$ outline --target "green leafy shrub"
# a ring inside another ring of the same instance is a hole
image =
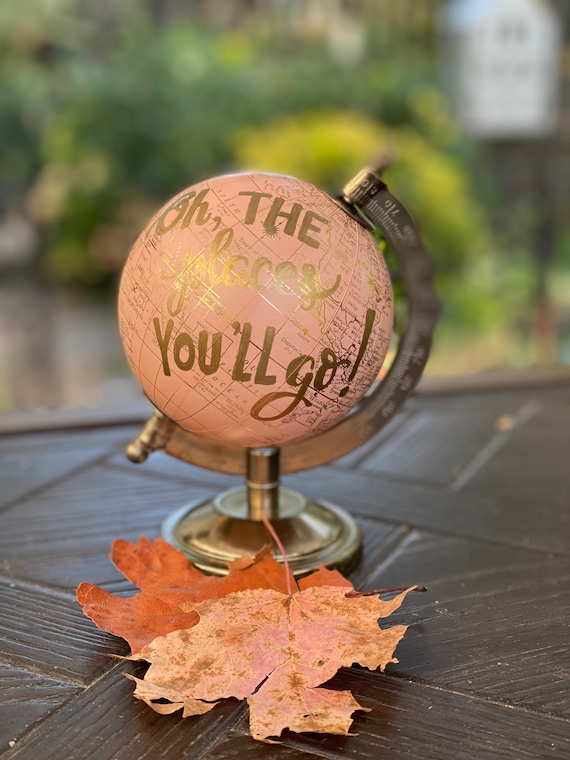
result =
[[[260,128],[248,128],[237,133],[235,140],[236,156],[243,168],[281,172],[300,177],[337,195],[343,184],[361,168],[381,157],[391,156],[394,164],[386,171],[385,179],[394,192],[408,205],[419,224],[424,239],[437,266],[439,288],[449,319],[459,324],[486,327],[501,317],[501,302],[488,287],[490,279],[481,277],[485,262],[489,263],[493,241],[483,210],[473,196],[467,172],[457,159],[430,144],[424,137],[410,129],[389,128],[375,122],[365,115],[340,111],[315,111],[295,117],[282,117]]]
[[[320,40],[295,40],[270,23],[250,31],[213,31],[184,19],[157,27],[138,0],[84,6],[76,0],[24,0],[0,5],[0,74],[5,85],[0,92],[0,138],[5,146],[2,169],[5,204],[20,206],[42,231],[44,265],[52,280],[88,284],[105,283],[120,267],[130,245],[151,211],[172,194],[197,180],[234,168],[236,132],[246,127],[260,127],[283,115],[300,115],[314,109],[353,109],[391,125],[411,123],[435,140],[434,124],[442,132],[441,117],[425,85],[431,75],[424,59],[393,59],[388,34],[371,35],[366,57],[350,67],[330,56]],[[341,156],[348,146],[334,147],[334,134],[328,141],[312,141],[325,188],[347,178]],[[355,161],[360,151],[355,139]]]

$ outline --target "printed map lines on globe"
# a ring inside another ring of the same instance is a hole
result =
[[[232,246],[233,253],[226,256],[213,253],[208,245],[203,245],[198,241],[199,248],[187,251],[183,265],[179,269],[174,268],[166,256],[161,256],[162,264],[170,270],[172,277],[166,278],[172,280],[170,299],[177,293],[176,309],[170,313],[175,316],[183,310],[185,301],[190,297],[189,290],[196,297],[199,287],[207,287],[207,293],[198,298],[198,305],[203,305],[208,311],[221,304],[220,297],[210,286],[217,286],[225,276],[236,278],[222,283],[227,287],[252,288],[252,282],[243,282],[244,272],[233,272],[231,259],[246,258],[246,268],[252,265],[248,257],[264,252],[275,257],[275,244],[271,246],[261,237],[250,230],[253,241],[246,244],[233,241]],[[275,288],[281,296],[302,298],[308,305],[301,304],[302,309],[312,311],[316,317],[324,302],[323,296],[336,291],[342,282],[339,274],[330,291],[325,288],[322,293],[315,292],[315,282],[301,280],[301,270],[305,271],[303,252],[303,246],[300,242],[296,248],[281,260],[281,265],[294,269],[297,279],[294,284],[278,279],[279,269],[271,266],[264,274],[270,279],[261,286],[253,286],[253,290],[269,304],[262,291]],[[221,275],[216,271],[218,263],[223,272],[229,260],[231,274]],[[199,285],[196,279],[196,267],[202,267]],[[257,261],[264,259],[269,264],[268,257],[257,255]],[[211,295],[213,303],[208,302],[207,295]],[[155,248],[161,254],[163,250]],[[235,251],[239,252],[236,257]]]
[[[219,376],[226,378],[226,387],[217,393],[210,394],[204,392],[212,387],[205,378],[193,386],[193,391],[202,398],[203,404],[199,409],[195,408],[191,414],[185,414],[187,410],[179,405],[175,399],[177,390],[163,403],[172,403],[180,412],[179,423],[194,418],[199,426],[213,433],[214,428],[210,425],[206,426],[199,422],[196,418],[199,413],[217,399],[229,393],[233,394],[237,393],[230,388],[231,377],[228,371],[221,365],[216,371],[215,379],[219,382]],[[239,414],[241,424],[248,430],[249,408],[255,400],[255,396],[251,390],[242,386],[240,390],[241,402],[226,397],[225,402],[233,407],[233,412]],[[314,418],[318,413],[318,409],[310,408],[302,411],[297,416],[297,422],[309,431],[313,427]],[[256,353],[246,365],[246,369],[254,369],[262,349],[261,345],[252,340],[251,346],[256,349]],[[331,396],[324,391],[320,391],[317,395],[332,402],[344,406],[348,412],[350,404],[344,403],[341,399]],[[313,345],[312,349],[325,348],[323,341],[318,341]],[[229,418],[221,423],[219,429],[230,424]],[[278,367],[285,371],[285,365],[273,360]],[[282,330],[286,323],[284,324],[277,334]],[[270,434],[274,437],[275,431]],[[224,354],[231,349],[229,347]],[[353,317],[356,324],[358,321]]]
[[[152,234],[140,236],[129,257],[120,288],[120,328],[128,358],[147,395],[164,413],[188,431],[247,446],[275,445],[326,429],[354,406],[374,379],[384,357],[392,319],[388,272],[374,240],[323,192],[296,179],[272,175],[235,175],[202,182],[178,194],[155,215],[148,226]]]
[[[220,297],[215,291],[213,285],[204,283],[205,291],[200,297],[199,295],[195,307],[202,305],[207,313],[216,307],[220,302]],[[332,315],[320,315],[323,326],[323,331],[325,334],[336,317],[338,312],[342,307],[341,303],[331,299],[332,304],[334,304],[334,311]],[[163,260],[168,265],[175,276],[175,280],[172,284],[174,289],[178,286],[180,281],[185,279],[188,275],[188,269],[192,266],[192,262],[187,263],[178,273],[167,261]],[[294,321],[286,317],[262,292],[258,294],[272,309],[278,312],[284,321],[277,331],[278,334],[283,327],[288,322],[298,328],[298,326]],[[348,282],[343,283],[345,290],[353,276],[355,265],[355,261],[354,257],[350,257],[351,270],[348,278]],[[294,252],[289,256],[294,260],[297,256],[302,257],[303,251],[303,246],[300,242]],[[256,243],[264,246],[268,245],[262,236],[254,234]],[[310,352],[318,347],[324,348],[322,341],[315,341],[311,348],[307,350]],[[331,216],[337,213],[343,214],[342,209],[333,206]],[[202,380],[193,387],[198,390],[203,381]],[[181,422],[194,416],[193,414],[180,419]],[[325,311],[325,304],[319,304],[321,311]],[[202,321],[208,324],[205,313],[202,317]],[[273,254],[275,246],[268,246]],[[198,254],[208,247],[204,245]],[[256,247],[254,245],[249,245],[250,250]],[[168,398],[171,402],[175,394]],[[279,365],[282,370],[286,369],[283,365]],[[272,273],[270,278],[274,279],[274,273]],[[295,293],[292,292],[289,294],[294,297]],[[294,310],[294,312],[298,311],[298,305]],[[237,216],[232,210],[233,216]],[[209,325],[214,329],[215,325]],[[225,208],[229,208],[228,203]],[[153,248],[157,249],[153,243]],[[338,249],[342,248],[339,244]],[[158,372],[157,375],[155,379],[158,379]]]
[[[194,391],[199,395],[203,402],[200,408],[195,408],[191,414],[185,414],[185,408],[178,404],[175,398],[180,389],[176,389],[162,402],[165,406],[171,404],[179,410],[181,415],[178,419],[180,423],[195,417],[207,406],[224,394],[223,389],[213,395],[202,392],[210,387],[206,378],[202,378],[199,382],[194,385]],[[341,310],[345,319],[345,331],[350,334],[354,334],[353,330],[347,330],[349,323],[353,321],[357,322],[355,315],[350,315],[340,303],[334,303],[334,313],[328,315],[327,323],[323,334],[323,338]],[[291,320],[261,294],[262,299],[274,310],[279,313],[283,321],[276,331],[276,338]],[[149,322],[141,339],[141,349],[139,355],[139,366],[142,366],[141,358],[144,345],[148,348],[154,345],[154,341],[147,341],[148,333],[151,329]],[[307,410],[306,415],[300,415],[298,422],[309,430],[311,426],[314,410]],[[218,298],[212,291],[212,286],[206,286],[206,291],[200,296],[199,301],[208,307],[208,311],[212,308],[212,304],[205,304],[209,295],[214,295],[214,301]],[[325,347],[323,340],[319,339],[314,341],[306,351],[310,354]],[[257,350],[257,354],[248,361],[248,366],[254,366],[261,352],[261,346],[252,339],[251,346]],[[160,370],[157,366],[155,377],[150,379],[143,371],[143,375],[156,391]],[[247,406],[239,412],[243,425],[247,428],[248,410]],[[216,372],[223,375],[229,385],[231,378],[227,371],[221,365]],[[242,394],[249,397],[249,406],[256,397],[246,388],[241,387]],[[319,395],[326,399],[343,404],[339,399],[332,399],[325,391],[320,391]],[[150,303],[154,311],[158,311],[158,305],[149,297]],[[272,359],[284,372],[286,368],[284,364]],[[204,315],[201,321],[207,326],[212,326]],[[205,430],[212,429],[196,420],[197,424]],[[160,351],[154,351],[156,358],[160,359]],[[231,350],[231,345],[227,345],[224,354]],[[346,404],[347,411],[351,405]]]
[[[197,415],[217,399],[225,397],[225,403],[233,406],[236,414],[239,410],[240,423],[244,428],[251,429],[247,422],[250,418],[250,409],[256,399],[254,392],[244,385],[239,388],[242,399],[242,403],[237,402],[227,396],[236,395],[236,390],[231,388],[231,373],[223,367],[223,356],[232,351],[231,342],[223,352],[219,367],[216,371],[216,377],[222,376],[226,383],[224,388],[213,394],[206,393],[212,387],[205,377],[193,385],[193,390],[205,403],[198,409],[194,409],[191,414],[186,414],[186,409],[178,404],[175,398],[178,388],[164,403],[171,403],[181,412],[177,420],[182,423],[191,419],[195,420],[198,425],[206,431],[213,431],[211,425],[206,426],[196,419]],[[254,369],[260,357],[262,350],[261,344],[252,338],[250,345],[257,352],[245,364],[245,369]],[[288,321],[286,316],[279,312],[284,321],[276,331],[276,338],[287,325]],[[286,365],[272,358],[275,365],[273,372],[278,368],[285,372]],[[234,333],[230,325],[223,334],[233,339],[233,334],[228,336],[228,332]],[[299,423],[308,429],[312,426],[309,420],[305,425],[300,418]],[[319,346],[320,342],[316,341],[309,350],[314,350]],[[153,383],[154,388],[160,372],[158,370]],[[278,311],[272,303],[268,304]],[[231,424],[229,416],[227,424]]]
[[[195,408],[191,414],[186,414],[187,409],[176,402],[175,397],[180,391],[180,387],[175,388],[174,392],[161,403],[166,408],[169,403],[179,409],[180,415],[177,419],[181,423],[194,418],[197,425],[203,428],[204,432],[208,431],[212,432],[214,428],[210,425],[205,425],[196,419],[197,415],[216,400],[223,397],[232,392],[228,387],[231,383],[231,374],[223,366],[223,356],[232,350],[232,343],[228,340],[228,344],[222,354],[219,367],[216,371],[217,376],[222,375],[226,382],[226,386],[213,395],[206,392],[213,387],[206,376],[192,386],[195,393],[202,399],[203,403],[199,408]],[[256,399],[255,394],[245,386],[239,389],[249,400],[242,405],[238,404],[241,418],[240,423],[249,429],[247,422],[249,415],[249,409]],[[152,380],[142,372],[143,377],[149,382],[158,394],[157,383],[161,371],[158,365],[155,376]],[[229,324],[223,334],[231,338],[235,337],[227,334],[234,331]],[[261,347],[252,340],[251,345],[261,354]],[[259,357],[257,356],[250,359],[247,366],[252,366]],[[285,320],[277,332],[282,330],[287,320],[284,314],[280,313]],[[226,403],[236,406],[235,402],[226,397]],[[157,359],[161,358],[159,350],[153,352]],[[154,345],[154,341],[146,344],[147,350]],[[206,317],[202,319],[204,324],[211,326]],[[284,371],[285,366],[275,362]],[[276,307],[268,301],[269,305],[277,311]],[[141,352],[144,345],[144,340],[141,344]],[[178,335],[182,330],[180,329],[176,331]],[[153,306],[156,311],[157,307],[153,302]],[[146,332],[151,328],[147,327]]]
[[[233,244],[242,255],[261,250],[274,256],[279,256],[279,245],[270,244],[265,231],[261,236],[257,234],[254,229],[250,228],[249,232],[255,240],[244,248],[239,246],[239,241],[234,240]],[[188,278],[188,273],[194,265],[194,260],[204,253],[208,246],[204,244],[195,254],[193,258],[187,261],[181,270],[176,270],[167,258],[161,257],[163,263],[171,270],[174,280],[173,287],[180,287],[180,283]],[[345,227],[337,246],[329,245],[329,249],[336,251],[345,263],[350,261],[352,276],[356,262],[354,256],[350,254],[358,244],[358,240],[349,242],[345,250],[341,251],[344,234],[350,234],[349,228]],[[218,192],[210,186],[209,192],[217,199],[223,202],[226,215],[230,214],[235,221],[240,221],[240,216],[236,210],[235,203],[224,192]],[[337,204],[331,203],[326,216],[329,224],[336,215],[341,216],[345,213]],[[295,251],[289,253],[289,257],[294,260],[303,260],[303,243],[299,242]],[[271,203],[271,198],[262,198],[259,202],[258,213],[263,213]],[[267,190],[267,181],[260,183],[253,181],[254,186],[261,192]],[[278,233],[280,227],[284,225],[286,221],[282,221],[276,227],[274,235]],[[323,231],[330,239],[330,224]],[[301,199],[308,203],[306,195],[300,195]],[[153,239],[152,246],[157,251],[157,247]],[[357,228],[357,236],[360,237],[361,231]],[[291,291],[290,295],[294,297],[295,293]],[[272,280],[276,279],[273,271]],[[283,254],[283,262],[287,254]],[[227,220],[223,220],[227,225]]]
[[[138,361],[136,365],[140,374],[148,381],[151,380],[146,375],[143,369],[143,351],[154,345],[154,340],[147,340],[148,334],[152,332],[152,324],[147,320],[142,336],[137,332],[135,333],[139,340],[139,348]],[[131,298],[141,289],[140,284],[142,277],[138,280],[132,278],[133,282],[130,297]],[[158,307],[151,297],[152,287],[143,293],[155,311]],[[156,379],[151,381],[153,388],[156,388]],[[130,360],[131,367],[133,365],[132,358]]]
[[[162,403],[165,408],[170,403],[179,410],[181,416],[176,419],[182,423],[193,418],[197,425],[203,428],[205,432],[214,430],[211,425],[204,425],[196,419],[197,415],[216,400],[227,394],[231,379],[230,373],[223,366],[223,356],[233,348],[228,344],[222,355],[219,367],[216,371],[216,378],[219,382],[219,376],[225,377],[225,388],[216,393],[208,393],[212,388],[207,378],[203,378],[197,383],[193,385],[194,392],[202,399],[203,403],[199,408],[194,408],[191,414],[187,414],[187,409],[179,404],[175,398],[180,388],[175,389]],[[245,386],[240,387],[243,403],[235,402],[227,397],[224,401],[234,407],[234,412],[238,412],[243,426],[249,429],[247,422],[249,418],[249,408],[255,400],[255,394]],[[298,416],[298,422],[309,431],[312,426],[316,410],[310,408]],[[256,349],[256,354],[247,362],[246,369],[254,368],[262,350],[261,345],[252,339],[251,346]],[[308,350],[309,354],[326,347],[323,339],[314,341]],[[320,391],[317,395],[340,404],[349,410],[350,405],[332,397],[324,391]],[[276,333],[276,338],[284,329],[290,320],[280,312],[283,321]],[[145,376],[148,381],[156,389],[160,372],[158,368],[154,380]],[[286,365],[272,358],[275,365],[285,372]],[[353,315],[345,315],[349,317],[347,324],[353,321],[358,324],[357,318]],[[274,304],[268,303],[272,308],[278,311]],[[220,429],[230,421],[220,424]],[[155,356],[160,359],[159,352],[155,352]],[[208,320],[204,319],[205,324],[208,325]],[[337,308],[333,317],[338,313]]]
[[[279,230],[279,226],[284,226],[285,220],[277,226],[276,231],[270,234],[264,229],[264,233],[260,236],[256,234],[254,230],[250,230],[255,239],[255,243],[267,252],[274,256],[279,254],[279,248],[275,244],[271,242],[272,238],[276,237]],[[242,220],[236,204],[228,194],[221,192],[217,192],[211,187],[210,191],[217,199],[223,203],[225,208],[233,218],[234,222],[240,223]],[[261,198],[259,204],[259,213],[267,211],[271,205],[271,198]],[[258,182],[253,178],[252,185],[257,188],[258,192],[263,193],[268,189],[268,181]],[[302,251],[303,245],[300,241],[298,248],[294,251],[294,255]],[[256,244],[250,244],[246,250],[254,250]],[[307,202],[306,196],[300,196],[303,201]],[[274,188],[275,192],[279,192],[279,188]],[[283,255],[282,261],[285,260],[285,253]]]
[[[175,398],[180,389],[175,389],[161,404],[166,407],[170,405],[175,406],[180,413],[178,421],[182,423],[196,417],[205,408],[214,401],[225,395],[227,391],[221,390],[216,394],[203,393],[210,388],[207,378],[202,378],[199,382],[194,384],[193,389],[199,395],[204,403],[198,408],[194,408],[191,414],[186,414],[186,409],[176,402]],[[322,337],[325,336],[341,310],[345,317],[344,321],[346,326],[353,321],[358,322],[356,316],[348,314],[345,306],[332,297],[328,303],[329,309],[334,303],[334,312],[322,317],[325,322],[321,339],[315,340],[311,347],[306,350],[311,355],[318,349],[326,349]],[[198,298],[197,305],[202,305],[207,313],[213,309],[215,305],[219,303],[219,297],[210,284],[204,284],[205,290]],[[276,338],[288,323],[295,324],[291,319],[285,315],[268,299],[260,292],[260,297],[274,310],[282,317],[282,323],[276,330]],[[298,422],[310,430],[315,412],[311,409],[306,411],[306,415],[299,415]],[[261,347],[253,339],[250,344],[257,350],[257,354],[248,361],[247,368],[254,367],[261,352]],[[320,391],[317,395],[346,407],[348,412],[350,405],[343,403],[341,399],[332,397],[324,391]],[[351,261],[352,267],[347,281],[345,281],[343,290],[348,289],[354,276],[355,262],[354,257]],[[240,412],[241,424],[248,428],[247,421],[250,414],[247,406]],[[230,383],[230,375],[221,365],[216,371],[217,375],[221,374],[227,379],[226,388]],[[160,372],[158,367],[154,379],[146,378],[152,385],[157,392],[157,383]],[[245,388],[241,388],[242,394],[249,396],[249,401],[255,400],[254,395]],[[214,328],[208,321],[205,313],[201,320],[205,325]],[[206,431],[213,429],[196,420],[196,423]],[[281,370],[285,372],[286,366],[272,358]],[[227,345],[224,354],[231,350],[231,346]],[[257,242],[263,241],[256,235]],[[187,274],[183,270],[182,277]],[[350,329],[348,333],[355,334]],[[295,254],[301,249],[300,245]],[[293,313],[299,309],[298,305]],[[147,332],[151,326],[147,325]],[[156,304],[152,304],[156,310]],[[143,344],[147,341],[143,338]],[[154,354],[159,358],[159,354]],[[307,420],[302,419],[306,416]]]

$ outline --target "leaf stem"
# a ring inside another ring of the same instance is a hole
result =
[[[283,559],[283,563],[285,567],[286,574],[287,592],[290,597],[293,593],[291,582],[291,575],[290,573],[287,555],[284,547],[278,535],[270,521],[264,508],[261,512],[261,518],[263,523],[280,551]]]

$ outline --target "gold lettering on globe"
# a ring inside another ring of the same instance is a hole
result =
[[[293,412],[301,404],[308,408],[314,404],[306,397],[310,391],[322,392],[331,386],[339,370],[350,371],[337,396],[343,397],[347,394],[360,366],[370,338],[376,317],[376,311],[369,308],[366,313],[360,344],[354,363],[349,359],[339,357],[333,349],[328,347],[322,349],[317,360],[309,355],[300,355],[290,361],[284,372],[284,381],[291,390],[272,391],[257,400],[251,408],[250,413],[253,418],[260,421],[274,421],[285,417]],[[205,330],[199,331],[197,337],[185,332],[178,332],[173,340],[174,320],[169,318],[164,325],[159,318],[154,317],[153,325],[161,355],[162,371],[165,376],[171,376],[172,363],[183,373],[195,369],[205,376],[214,375],[226,361],[228,353],[223,348],[229,337],[220,332],[209,333]],[[248,370],[252,363],[248,358],[251,345],[259,346],[259,336],[253,341],[253,325],[249,322],[242,323],[235,321],[232,325],[234,336],[241,335],[231,367],[231,378],[233,382],[250,383],[260,386],[277,385],[278,377],[268,372],[276,329],[270,325],[265,328],[262,346],[255,372]]]
[[[302,309],[308,311],[314,309],[318,302],[334,294],[340,288],[341,280],[340,274],[328,285],[324,284],[314,264],[306,261],[298,265],[291,261],[283,261],[276,265],[266,256],[251,256],[241,253],[224,256],[234,238],[234,230],[230,227],[223,227],[221,216],[212,214],[208,199],[209,187],[198,191],[190,191],[168,206],[156,222],[154,232],[160,237],[175,229],[187,229],[192,223],[200,227],[211,223],[214,234],[211,245],[197,252],[187,249],[182,255],[182,263],[176,268],[169,259],[162,259],[161,278],[174,281],[167,302],[168,313],[176,317],[181,311],[189,291],[196,292],[205,286],[214,287],[220,284],[251,289],[258,293],[273,289],[281,296],[296,296]],[[262,192],[244,191],[238,194],[248,198],[243,225],[261,223],[266,235],[273,236],[281,231],[316,250],[322,245],[317,235],[329,224],[329,220],[295,201],[287,208],[285,198]],[[263,198],[272,199],[269,210],[260,211],[260,203]]]

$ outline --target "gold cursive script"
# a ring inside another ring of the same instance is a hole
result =
[[[307,397],[310,391],[322,392],[332,384],[340,368],[351,368],[346,382],[338,392],[338,397],[344,397],[348,392],[360,365],[369,342],[376,316],[376,310],[367,309],[363,332],[359,348],[355,360],[339,357],[331,347],[322,348],[317,359],[309,355],[301,355],[291,360],[285,370],[285,383],[291,390],[271,391],[253,403],[250,413],[254,419],[262,421],[274,421],[288,416],[301,404],[308,408],[314,404]],[[196,338],[186,332],[178,332],[173,340],[174,320],[168,319],[164,327],[159,318],[155,316],[153,325],[161,356],[163,374],[171,377],[171,362],[181,371],[186,372],[195,368],[205,376],[216,374],[223,362],[227,362],[232,350],[226,351],[224,345],[228,337],[219,331],[211,334],[202,329]],[[231,377],[234,382],[249,383],[260,386],[277,385],[277,376],[268,372],[276,329],[270,326],[266,327],[261,350],[255,372],[249,371],[248,354],[252,345],[257,346],[258,341],[254,344],[252,338],[253,325],[247,321],[242,325],[236,321],[232,325],[235,335],[241,334],[231,368]]]
[[[308,261],[297,264],[291,261],[275,263],[265,255],[251,256],[229,250],[235,235],[233,227],[223,227],[221,215],[213,216],[208,198],[209,187],[198,191],[189,191],[165,209],[156,222],[155,233],[160,237],[175,229],[184,229],[192,225],[211,225],[213,236],[211,244],[197,253],[189,249],[183,253],[183,261],[179,268],[173,267],[171,257],[165,258],[161,275],[162,279],[173,280],[172,290],[168,298],[167,307],[171,317],[179,314],[189,291],[197,291],[204,287],[222,285],[249,288],[258,293],[274,289],[279,295],[298,297],[300,308],[307,311],[314,309],[318,302],[334,294],[340,288],[341,276],[337,275],[330,286],[324,285],[315,265]],[[247,226],[260,222],[266,234],[278,234],[278,223],[283,234],[297,237],[301,242],[313,249],[321,247],[317,235],[329,224],[328,220],[294,202],[289,209],[284,208],[285,198],[266,193],[242,191],[238,194],[249,197],[243,221]],[[273,199],[267,215],[260,213],[260,202],[262,198]]]
[[[315,266],[309,262],[302,263],[300,269],[291,261],[280,262],[276,265],[266,256],[251,257],[243,254],[223,255],[232,242],[234,234],[232,229],[224,228],[217,232],[208,248],[197,253],[187,250],[184,255],[182,266],[177,270],[171,267],[162,269],[160,278],[175,281],[167,300],[167,308],[170,316],[177,316],[181,311],[189,291],[195,292],[206,286],[214,287],[220,285],[249,288],[258,293],[274,289],[281,296],[297,296],[301,309],[312,310],[318,302],[334,294],[340,288],[341,278],[338,274],[332,285],[326,288],[321,281],[320,275]]]

